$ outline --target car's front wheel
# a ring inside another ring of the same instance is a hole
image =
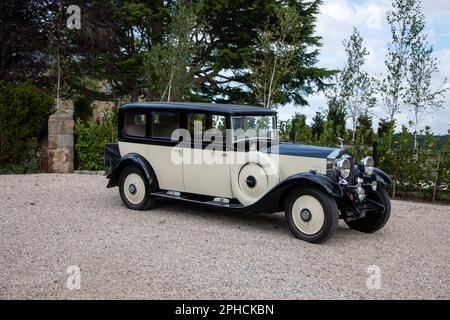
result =
[[[133,210],[145,210],[149,209],[154,206],[156,200],[149,196],[150,188],[147,179],[143,175],[140,169],[135,166],[127,166],[122,172],[120,176],[119,183],[119,190],[121,198],[126,207]]]
[[[352,229],[367,233],[372,233],[377,231],[384,227],[390,217],[391,209],[391,204],[389,196],[383,188],[379,186],[375,192],[371,192],[368,197],[382,205],[384,208],[377,211],[368,212],[365,217],[359,219],[346,222],[347,225]]]
[[[322,191],[316,188],[306,187],[292,192],[288,198],[286,204],[286,219],[290,230],[293,235],[299,239],[313,243],[318,243],[323,242],[330,238],[336,231],[339,219],[339,212],[336,202],[333,197]]]

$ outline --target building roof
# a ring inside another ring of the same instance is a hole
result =
[[[260,107],[246,105],[228,104],[203,103],[189,102],[183,103],[181,102],[139,102],[133,103],[126,104],[120,107],[120,109],[125,109],[138,107],[139,108],[143,108],[169,110],[175,110],[198,111],[215,112],[225,114],[239,115],[240,114],[254,114],[271,115],[275,115],[278,113],[274,110]]]

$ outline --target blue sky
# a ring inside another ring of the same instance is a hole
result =
[[[366,62],[366,70],[375,76],[385,72],[384,62],[386,50],[386,45],[390,39],[390,31],[385,19],[385,12],[391,8],[391,0],[324,0],[317,24],[317,33],[323,38],[319,66],[329,68],[341,68],[345,60],[345,56],[342,41],[350,37],[353,27],[356,26],[364,38],[364,42],[370,53]],[[450,0],[424,0],[422,4],[427,23],[426,31],[435,50],[435,56],[440,60],[440,71],[433,79],[437,87],[447,76],[450,82]],[[448,92],[443,109],[432,113],[422,120],[420,124],[421,129],[430,124],[435,134],[446,134],[450,126],[450,92]],[[326,109],[326,99],[322,94],[308,97],[309,106],[303,108],[290,105],[279,108],[280,119],[287,119],[297,112],[306,114],[310,122],[315,112]],[[407,110],[403,110],[397,118],[399,125],[407,125],[412,116]],[[377,120],[386,117],[381,108],[377,107],[373,110],[376,127]]]

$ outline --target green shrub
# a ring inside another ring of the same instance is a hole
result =
[[[92,118],[93,110],[93,108],[92,101],[88,98],[84,96],[77,96],[74,100],[74,117],[75,121],[79,119],[83,122],[87,122],[88,119]]]
[[[54,99],[43,91],[28,83],[17,84],[7,83],[0,80],[0,166],[4,172],[9,168],[9,171],[22,173],[29,171],[31,160],[35,157],[38,147],[38,142],[45,134],[47,130],[48,117],[53,111]]]
[[[117,112],[115,111],[106,112],[101,123],[96,122],[91,119],[89,119],[85,125],[79,118],[75,125],[75,133],[77,137],[77,141],[75,146],[80,162],[79,169],[88,170],[100,170],[104,169],[104,148],[106,143],[113,143],[117,142]]]

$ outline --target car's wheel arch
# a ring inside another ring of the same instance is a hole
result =
[[[153,168],[147,160],[142,156],[133,152],[122,157],[114,168],[113,168],[109,177],[109,182],[107,186],[109,188],[113,187],[118,186],[119,181],[121,173],[126,167],[130,166],[134,166],[138,168],[142,172],[146,179],[152,191],[159,189],[158,179]]]
[[[284,211],[286,202],[289,196],[295,189],[309,187],[316,188],[325,192],[335,198],[343,198],[343,191],[340,185],[327,176],[325,175],[313,173],[300,173],[287,178],[282,181],[272,189],[258,201],[254,205],[250,206],[252,210],[256,210],[264,212],[275,212]]]

